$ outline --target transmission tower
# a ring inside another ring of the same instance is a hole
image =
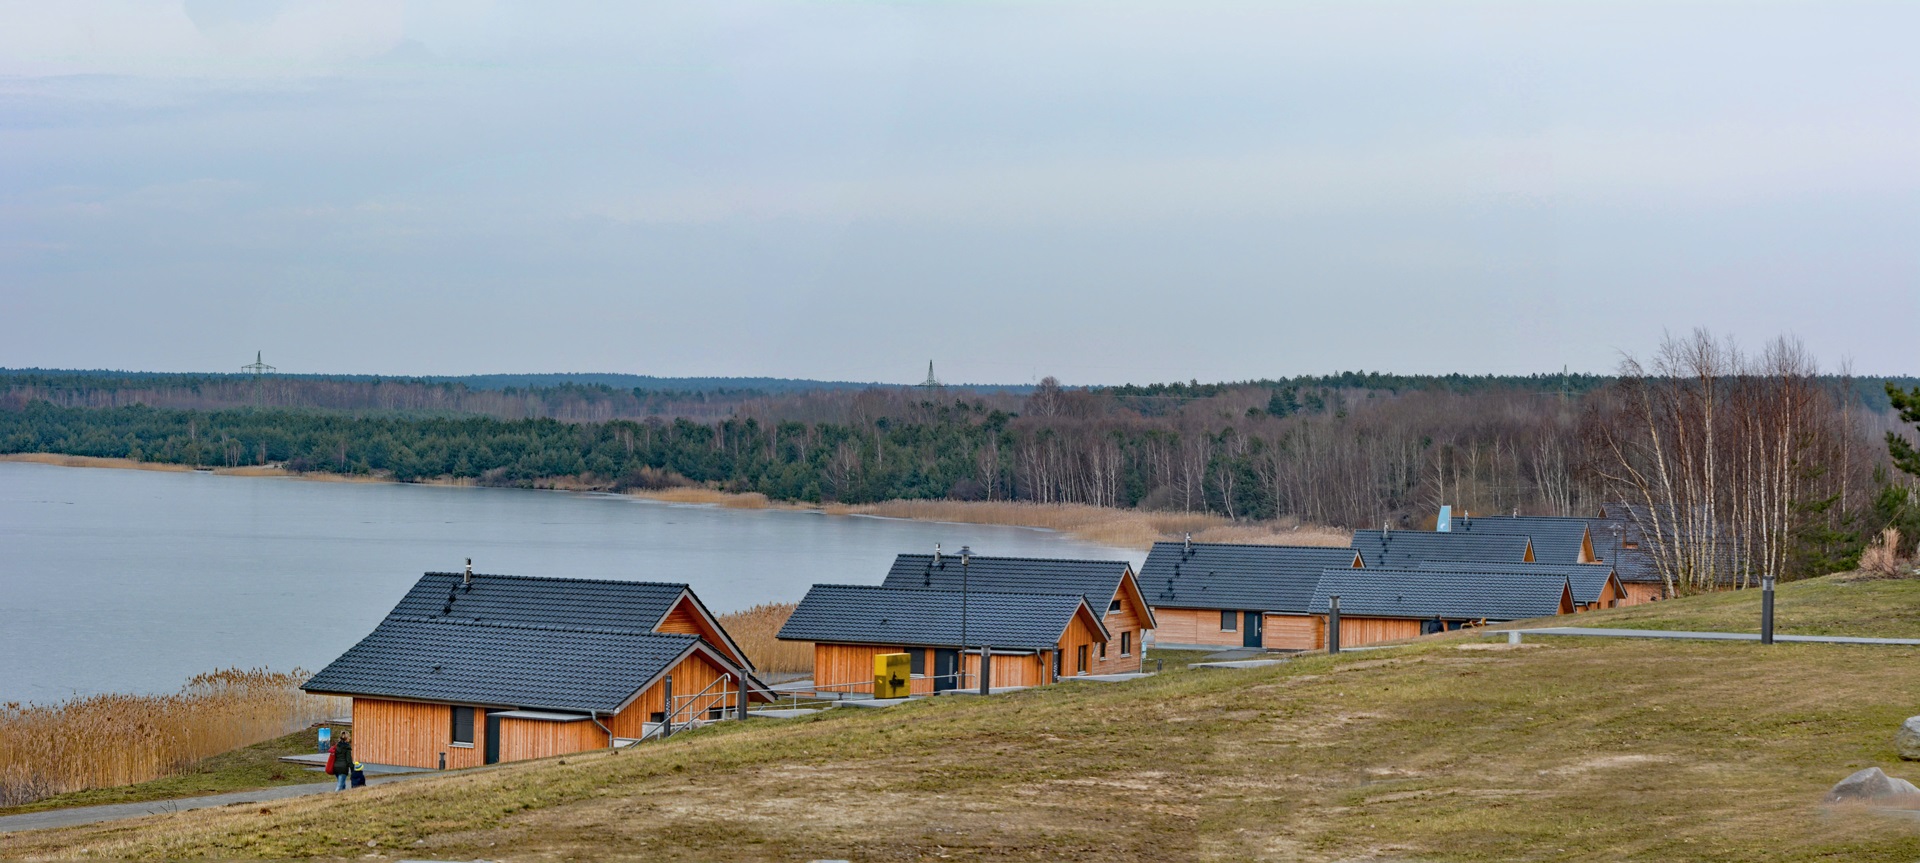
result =
[[[276,371],[275,367],[264,363],[262,360],[262,352],[256,351],[256,361],[241,367],[241,371],[250,373],[256,377],[258,377],[263,374],[268,374]]]
[[[942,386],[941,382],[935,376],[933,363],[930,359],[927,377],[921,386],[928,389],[935,389]]]

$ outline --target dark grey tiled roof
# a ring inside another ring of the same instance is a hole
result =
[[[701,642],[696,636],[608,629],[465,622],[453,619],[389,616],[377,629],[303,685],[309,691],[486,706],[612,712]]]
[[[1305,613],[1323,568],[1352,565],[1356,552],[1351,548],[1194,543],[1189,551],[1181,542],[1155,543],[1140,573],[1140,585],[1150,605],[1171,608],[1192,608]]]
[[[1580,564],[1584,542],[1588,533],[1587,519],[1573,518],[1522,516],[1475,516],[1468,518],[1455,518],[1451,526],[1451,532],[1466,534],[1487,534],[1491,533],[1529,536],[1532,542],[1536,561],[1544,563],[1569,564]]]
[[[1342,616],[1503,621],[1557,615],[1569,583],[1564,579],[1545,578],[1532,574],[1478,570],[1365,569],[1325,569],[1312,601],[1312,613],[1327,614],[1330,595],[1340,595]]]
[[[1410,567],[1429,560],[1477,562],[1523,563],[1529,539],[1525,536],[1482,533],[1450,533],[1397,530],[1386,532],[1375,530],[1355,531],[1351,546],[1360,552],[1365,567]]]
[[[972,554],[964,568],[964,581],[969,591],[1008,593],[1074,593],[1082,595],[1097,615],[1103,615],[1132,567],[1125,560],[1084,560],[980,556]],[[963,582],[963,569],[960,557],[955,554],[942,554],[937,564],[932,554],[899,554],[881,586],[888,588],[959,591]]]
[[[1546,578],[1566,578],[1571,586],[1574,602],[1584,604],[1598,602],[1610,578],[1616,576],[1613,568],[1606,564],[1479,564],[1463,565],[1458,563],[1441,561],[1427,561],[1418,567],[1427,570],[1446,570],[1493,571],[1535,574]]]
[[[1615,554],[1618,572],[1623,582],[1663,584],[1658,565],[1652,553],[1656,544],[1652,541],[1655,511],[1643,504],[1608,503],[1603,505],[1603,518],[1591,520],[1596,552],[1606,559],[1603,545]],[[1660,512],[1662,529],[1684,553],[1690,555],[1692,544],[1711,543],[1716,568],[1722,572],[1722,582],[1730,585],[1739,581],[1737,555],[1730,541],[1719,537],[1697,540],[1693,530],[1677,524],[1672,508],[1662,508]],[[1638,543],[1638,549],[1624,548],[1626,542]]]
[[[813,585],[777,636],[782,639],[835,643],[941,647],[961,647],[963,596],[962,592],[847,585]],[[1001,593],[968,591],[964,596],[967,646],[1022,650],[1054,650],[1076,612],[1086,604],[1081,594]]]
[[[462,586],[462,573],[427,573],[390,612],[401,617],[457,619],[461,620],[651,631],[688,587],[682,583],[635,582],[486,574],[474,574],[471,586]]]

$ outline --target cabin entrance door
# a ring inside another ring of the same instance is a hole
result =
[[[936,649],[934,659],[934,676],[933,687],[935,694],[959,688],[958,676],[959,666],[959,651],[952,649]]]
[[[1244,611],[1242,629],[1243,637],[1243,647],[1258,648],[1263,646],[1262,633],[1262,613],[1254,611]]]
[[[484,764],[497,764],[500,759],[500,737],[501,720],[498,715],[490,711],[486,714],[485,727]]]

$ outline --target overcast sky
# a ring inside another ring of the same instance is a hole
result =
[[[1706,326],[1753,346],[1783,331],[1800,336],[1828,367],[1849,359],[1860,373],[1920,373],[1920,4],[1328,3],[687,2],[610,4],[252,0],[137,2],[0,2],[0,365],[232,372],[259,350],[284,371],[416,374],[579,371],[917,381],[931,358],[948,381],[1093,383],[1239,379],[1358,369],[1428,372],[1606,371],[1671,330]]]

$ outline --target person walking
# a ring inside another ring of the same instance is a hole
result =
[[[328,763],[328,771],[337,777],[336,791],[345,791],[349,786],[349,781],[354,769],[354,760],[350,732],[343,732],[333,747]]]

